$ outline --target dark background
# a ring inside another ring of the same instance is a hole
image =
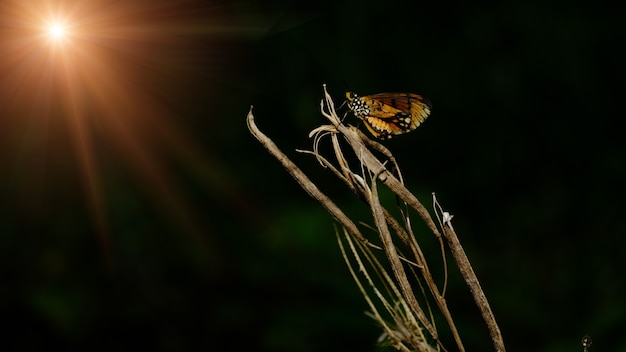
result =
[[[455,215],[454,225],[482,283],[510,351],[581,351],[580,340],[587,333],[595,339],[592,351],[626,351],[623,327],[626,322],[626,226],[623,203],[626,150],[622,133],[625,52],[622,10],[591,3],[524,1],[441,4],[390,0],[381,2],[183,2],[153,10],[151,1],[134,1],[139,19],[163,24],[164,41],[158,33],[123,50],[113,44],[100,48],[109,66],[129,81],[129,91],[160,103],[161,121],[145,113],[134,117],[143,152],[152,157],[150,164],[126,157],[130,151],[94,122],[88,124],[101,198],[95,202],[84,179],[62,106],[54,98],[47,108],[10,98],[16,78],[10,75],[11,62],[3,60],[0,142],[0,309],[3,350],[58,348],[92,350],[374,351],[380,331],[363,312],[367,309],[339,254],[331,218],[306,194],[248,133],[244,119],[252,103],[258,125],[339,203],[369,221],[367,209],[310,158],[293,150],[312,148],[307,132],[325,122],[318,109],[324,82],[338,103],[347,87],[361,94],[395,91],[421,93],[434,103],[433,115],[415,132],[386,142],[402,167],[408,187],[427,205],[433,190],[445,208]],[[454,275],[448,302],[469,351],[490,350],[490,340],[462,282]],[[161,126],[177,126],[173,139],[165,138]],[[5,23],[11,12],[3,11],[3,41],[10,35]],[[51,121],[46,129],[36,128],[40,114]],[[189,27],[171,36],[167,31],[187,23]]]

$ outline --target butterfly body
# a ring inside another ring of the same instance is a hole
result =
[[[353,112],[355,116],[363,121],[368,129],[374,137],[381,139],[388,139],[394,136],[412,131],[418,127],[429,115],[431,111],[431,104],[419,95],[411,93],[383,93],[364,96],[359,96],[355,93],[347,91],[346,95],[348,108]]]

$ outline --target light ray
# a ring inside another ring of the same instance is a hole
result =
[[[211,157],[194,142],[159,96],[167,95],[172,89],[157,88],[169,82],[167,78],[189,69],[189,61],[197,62],[200,55],[210,56],[194,48],[191,55],[184,56],[186,47],[199,38],[206,41],[206,36],[231,35],[239,28],[247,29],[221,13],[223,8],[200,9],[190,5],[193,1],[149,0],[125,1],[95,0],[90,1],[18,0],[0,1],[0,70],[4,75],[0,80],[0,124],[8,123],[21,128],[0,128],[0,143],[20,139],[16,135],[50,138],[41,147],[41,152],[29,152],[13,160],[21,176],[37,168],[23,166],[38,163],[37,156],[46,154],[46,146],[62,139],[72,150],[67,151],[74,161],[90,215],[104,252],[109,253],[108,216],[106,166],[99,151],[105,149],[134,177],[137,184],[151,196],[156,210],[165,213],[197,243],[208,248],[199,221],[186,203],[176,174],[161,153],[171,153],[178,161],[186,161],[195,174],[204,179],[206,189],[237,208],[239,199],[233,177],[218,163],[219,157]],[[35,174],[36,188],[21,180],[25,193],[52,182],[44,172]],[[62,128],[66,129],[62,137],[53,135]],[[214,21],[225,25],[217,27],[210,23]],[[206,257],[218,256],[214,253]]]

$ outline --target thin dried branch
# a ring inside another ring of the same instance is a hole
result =
[[[354,236],[365,243],[370,243],[361,233],[355,223],[348,217],[345,214],[333,201],[317,188],[313,182],[276,146],[274,142],[262,133],[256,126],[252,112],[252,107],[251,105],[247,118],[248,128],[258,141],[274,156],[309,195],[315,199],[340,223]]]
[[[413,352],[433,352],[438,351],[428,344],[420,326],[393,280],[387,273],[383,266],[368,248],[359,242],[355,243],[344,229],[344,240],[348,246],[360,273],[364,278],[376,297],[393,320],[393,325],[385,320],[362,283],[360,278],[353,266],[342,241],[341,237],[337,234],[338,243],[349,270],[372,311],[369,315],[379,323],[384,332],[381,338],[386,341],[387,345],[392,346],[400,351]],[[364,256],[370,267],[375,270],[376,274],[381,280],[395,305],[388,301],[375,283],[360,255]]]
[[[378,196],[376,180],[377,174],[372,183],[372,200],[371,207],[375,223],[379,232],[380,237],[382,241],[384,249],[390,262],[394,275],[399,285],[404,298],[408,303],[412,310],[417,316],[420,322],[428,331],[438,345],[445,350],[438,336],[438,333],[430,323],[426,315],[420,306],[413,293],[412,288],[398,254],[387,225]],[[463,351],[462,343],[458,337],[457,343],[461,351]]]
[[[502,335],[493,313],[476,275],[462,246],[452,226],[451,221],[452,217],[448,212],[443,212],[441,207],[437,201],[433,193],[433,198],[435,205],[435,209],[441,211],[441,220],[443,232],[453,256],[462,275],[468,286],[488,328],[496,351],[500,351],[504,352],[505,348]]]
[[[378,159],[367,146],[375,143],[371,141],[365,144],[366,137],[359,130],[352,126],[347,127],[342,124],[334,109],[334,104],[324,85],[325,100],[321,104],[323,115],[329,119],[336,129],[346,140],[361,163],[375,178],[380,180],[406,204],[417,212],[443,246],[443,241],[440,233],[428,211],[421,203],[404,185],[394,174],[385,167],[385,163]],[[459,349],[464,351],[462,342],[444,297],[440,292],[427,266],[421,264],[420,269],[423,274],[426,284],[448,324]],[[426,263],[414,236],[409,236],[411,240],[409,244],[410,251],[416,255],[415,261]],[[397,281],[406,281],[406,275],[397,277],[404,274],[393,267]],[[370,200],[369,204],[373,209],[376,202],[370,201],[374,190],[368,190],[369,196],[365,198]],[[395,245],[391,242],[387,243],[383,242],[383,246],[387,252],[388,256],[387,245]],[[344,155],[336,155],[337,160],[345,160]],[[399,258],[388,258],[392,263]],[[410,297],[405,297],[409,303],[413,302]],[[416,311],[417,316],[421,317],[420,312]],[[437,335],[433,335],[433,339],[437,339]],[[389,151],[382,154],[391,154]],[[380,237],[384,235],[379,232]],[[380,151],[381,147],[375,150]],[[410,306],[416,309],[418,307]]]

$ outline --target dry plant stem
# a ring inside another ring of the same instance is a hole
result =
[[[448,229],[446,229],[446,238],[451,250],[453,256],[475,300],[488,327],[496,351],[501,352],[505,351],[502,335],[495,321],[495,318],[471,265],[456,236],[448,236]],[[428,211],[416,197],[392,174],[388,171],[384,170],[384,166],[372,154],[368,155],[368,151],[363,151],[358,141],[353,141],[344,134],[352,148],[360,151],[361,159],[365,163],[369,170],[376,174],[379,174],[378,178],[403,201],[415,210],[425,222],[431,231],[440,239],[441,235]],[[461,341],[455,328],[450,314],[445,303],[445,299],[440,295],[435,295],[438,305],[449,323],[458,345]],[[346,133],[350,132],[350,128],[343,127],[347,129]],[[342,126],[338,126],[338,130],[341,132]],[[433,290],[433,288],[429,283],[429,287]],[[373,168],[379,166],[378,170]]]
[[[385,209],[384,212],[388,222],[405,244],[411,251],[426,283],[427,286],[446,320],[457,343],[461,351],[463,351],[463,349],[460,336],[457,330],[443,294],[439,290],[428,267],[427,262],[419,245],[413,236],[409,236],[400,225],[395,218],[391,217]]]
[[[391,337],[393,333],[392,330],[382,317],[369,295],[365,289],[353,267],[348,257],[342,241],[339,235],[337,235],[338,242],[342,255],[355,282],[359,288],[372,312],[372,315],[376,321],[380,324],[384,331]],[[358,265],[358,270],[366,279],[369,285],[374,291],[377,297],[390,312],[389,305],[378,289],[376,287],[369,275],[366,268],[361,261],[349,236],[346,234],[345,238],[349,246]],[[398,346],[400,350],[410,352],[403,344]]]
[[[384,214],[387,222],[400,238],[403,242],[411,251],[418,268],[421,272],[424,279],[427,283],[432,295],[437,299],[443,299],[443,295],[439,291],[430,271],[420,246],[414,239],[411,242],[407,233],[398,222],[387,210],[383,208]]]
[[[401,240],[410,250],[414,258],[415,263],[399,255],[400,259],[417,266],[420,270],[427,285],[448,323],[454,336],[459,344],[461,340],[446,303],[443,294],[441,294],[429,269],[425,258],[418,243],[413,235],[408,233],[388,211],[387,209],[382,208],[385,219]],[[324,158],[316,153],[318,159],[324,165],[331,168],[336,175],[341,179],[363,200],[371,207],[372,205],[372,191],[364,189],[355,183],[353,174],[349,167],[340,149],[336,135],[332,135],[332,141],[335,151],[336,158],[343,172],[343,176]],[[388,158],[399,173],[399,168],[392,154],[387,148],[376,142],[370,140],[357,129],[360,140],[365,142],[369,146],[380,152]],[[440,241],[443,246],[440,235],[439,237]]]
[[[360,232],[356,225],[341,210],[334,202],[318,189],[312,181],[277,147],[273,141],[259,131],[255,123],[251,105],[247,118],[248,128],[255,137],[283,166],[290,174],[301,186],[309,195],[319,201],[326,210],[354,236],[368,245],[369,242]]]
[[[387,226],[384,214],[378,197],[376,177],[372,181],[372,198],[371,207],[375,223],[379,232],[381,240],[395,276],[398,281],[399,286],[404,298],[407,302],[419,320],[440,347],[445,350],[439,339],[438,335],[434,328],[430,323],[427,317],[419,305],[414,295],[405,271],[394,244],[391,235]],[[452,326],[452,330],[456,341],[460,351],[465,351],[457,331]]]
[[[460,271],[486,323],[496,351],[501,352],[505,351],[504,343],[501,333],[489,304],[470,263],[454,231],[449,228],[445,228],[444,232],[448,245]],[[384,182],[388,187],[396,193],[399,197],[420,214],[431,230],[435,227],[434,223],[428,212],[412,193],[405,188],[397,179],[388,177]],[[442,296],[436,296],[438,304],[446,318],[452,320],[446,307],[445,300]],[[450,325],[454,334],[455,332],[454,325]],[[439,237],[440,235],[438,231],[432,231]],[[445,301],[440,303],[439,298]]]
[[[449,227],[443,227],[444,235],[460,270],[480,310],[487,325],[496,351],[499,352],[505,352],[505,347],[501,333],[489,304],[475,273],[469,262],[465,252],[462,247],[454,230]]]
[[[415,210],[438,239],[442,238],[440,233],[428,211],[421,203],[385,166],[370,150],[365,144],[359,130],[352,126],[348,127],[344,126],[337,117],[332,104],[332,98],[325,91],[327,106],[329,110],[327,114],[324,109],[324,101],[322,101],[322,113],[333,123],[335,128],[342,134],[360,161],[371,174],[376,175],[375,178],[380,180],[404,202]],[[422,272],[437,304],[448,323],[455,340],[461,351],[464,351],[460,336],[447,306],[445,299],[440,293],[429,272],[425,272],[423,267]],[[408,297],[405,298],[412,308],[420,309],[418,305],[414,306],[413,303],[417,303],[413,296],[413,301]],[[414,238],[410,247],[414,253],[418,253],[418,249]],[[396,276],[396,280],[408,282],[406,276],[402,277]],[[433,338],[437,338],[434,330],[426,329],[432,334]],[[419,318],[425,317],[425,314],[415,311]],[[415,258],[418,263],[423,260],[423,256]],[[394,274],[399,275],[401,272],[394,269]],[[375,201],[371,201],[370,205],[373,209]],[[399,258],[388,258],[391,260],[397,260],[399,263]],[[387,245],[383,241],[384,246],[387,252]],[[394,245],[391,241],[390,245]]]
[[[386,170],[384,166],[370,151],[365,145],[363,135],[359,130],[352,126],[347,127],[343,125],[336,115],[332,101],[324,86],[325,99],[328,112],[324,112],[324,101],[322,101],[322,112],[333,124],[340,134],[342,134],[366,168],[374,174],[402,200],[415,210],[438,239],[442,237],[428,211],[414,195],[390,172]],[[469,261],[456,237],[450,238],[446,237],[452,253],[473,296],[488,326],[496,351],[505,351],[502,337],[492,312]],[[446,305],[445,300],[442,296],[435,294],[436,301],[448,321],[458,343],[457,333]]]
[[[347,254],[338,232],[337,237],[342,254],[351,273],[372,311],[369,315],[377,321],[392,342],[392,346],[401,351],[408,352],[432,352],[437,351],[427,344],[421,328],[391,277],[387,273],[385,269],[369,249],[359,242],[355,243],[344,228],[344,238],[358,267],[358,271],[365,279],[385,309],[392,317],[396,325],[395,329],[383,319],[377,307],[373,302],[357,274]],[[359,251],[360,251],[382,281],[392,299],[391,303],[387,300],[374,282],[362,260]],[[400,309],[395,309],[399,305]],[[407,335],[407,331],[412,332]]]
[[[400,169],[398,164],[395,158],[389,149],[380,143],[376,141],[370,139],[361,131],[357,129],[356,131],[361,139],[368,146],[384,155],[393,166],[396,171],[399,179],[403,184],[403,180],[400,173]]]
[[[369,171],[375,174],[379,174],[378,178],[404,201],[410,206],[414,208],[432,232],[440,239],[442,234],[440,234],[427,209],[417,199],[392,173],[388,171],[376,156],[375,157],[365,145],[363,141],[359,136],[357,127],[351,126],[347,127],[341,124],[335,126],[339,132],[343,135],[356,154]]]

